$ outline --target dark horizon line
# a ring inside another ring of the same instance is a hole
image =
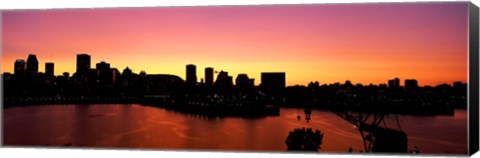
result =
[[[319,81],[310,81],[309,83],[305,84],[297,84],[287,85],[284,87],[295,87],[299,86],[308,87],[308,85],[313,83],[314,84],[317,82],[319,83],[318,87],[325,86],[329,86],[337,84],[342,85],[346,85],[345,83],[346,81],[350,81],[352,80],[346,80],[344,83],[340,82],[333,82],[320,84],[320,82]],[[448,85],[450,86],[457,82],[461,83],[462,84],[467,84],[468,86],[468,82],[458,81],[453,81],[450,84],[445,82],[434,85],[426,85],[420,86],[420,85],[417,87],[434,87],[444,85]],[[380,86],[384,85],[388,86],[388,83],[380,82],[382,83],[370,83],[366,84],[360,83],[354,83],[352,82],[351,85],[354,86],[359,86],[357,85],[366,86]],[[160,73],[152,73],[150,74],[146,73],[146,75],[172,75],[176,76],[180,78],[184,81],[186,81],[185,79],[176,74]],[[7,73],[13,75],[15,75],[13,73],[9,72],[3,72],[2,75],[6,74]],[[405,85],[400,85],[397,87],[401,88],[406,86]],[[414,80],[419,81],[415,79],[404,79],[404,81],[407,80]],[[64,75],[53,75],[56,77],[62,76]],[[37,73],[41,73],[45,74],[45,72],[39,72]],[[258,84],[254,86],[259,86],[262,84]],[[132,73],[138,75],[140,74],[138,73]],[[203,83],[198,81],[195,83]],[[75,71],[72,75],[76,73]],[[66,72],[69,73],[70,75],[70,72]],[[269,73],[271,72],[266,72]],[[250,78],[253,79],[255,78]]]
[[[427,86],[433,87],[443,85],[453,85],[454,83],[459,82],[463,84],[468,84],[468,82],[458,81],[459,80],[455,81],[450,81],[453,83],[449,84],[445,82],[441,83],[440,83],[434,86],[435,85],[429,85],[417,86],[420,87],[429,87]],[[183,77],[179,77],[182,76],[177,74],[161,73],[147,74],[144,69],[139,71],[141,72],[137,73],[131,72],[134,74],[139,74],[143,72],[148,75],[164,74],[165,75],[174,75],[182,79],[182,80],[187,81]],[[358,83],[350,83],[355,86],[359,84],[366,86],[372,85],[379,86],[383,85],[388,83],[382,82],[380,83],[375,83],[377,84],[371,83],[366,84]],[[305,84],[295,84],[288,86],[284,86],[287,87],[303,86],[307,86],[311,83],[319,82],[320,83],[318,80],[311,80],[309,83]],[[332,82],[334,83],[329,83],[319,84],[319,86],[328,85],[333,85],[339,83],[341,84],[339,85],[345,85],[345,83],[343,84],[340,82]],[[72,75],[78,72],[76,72],[70,73],[72,72],[62,72],[62,74],[60,75],[52,75],[56,77],[60,76],[64,73],[69,73],[67,74],[74,76]],[[270,72],[260,72],[263,73],[285,73],[286,75],[286,72],[274,71]],[[407,78],[409,79],[405,79],[402,81],[409,80],[414,80],[418,82],[419,81],[414,78]],[[86,55],[90,56],[90,54],[84,53],[78,53],[77,56],[80,55]],[[50,63],[55,64],[52,60],[47,62],[43,62],[46,64],[46,63]],[[196,67],[196,65],[192,63],[189,63],[185,66],[192,65]],[[41,73],[45,74],[46,72],[36,70],[38,71],[37,74]],[[3,72],[2,75],[6,74],[5,73],[13,74],[15,73],[9,72]],[[104,60],[99,60],[101,61],[96,64],[104,62],[110,64]],[[26,60],[24,59],[17,59],[14,61],[20,60],[24,60],[26,65]],[[111,67],[111,69],[117,69],[120,73],[120,70],[114,67]],[[212,68],[214,67],[208,66],[204,68]],[[352,81],[348,79],[344,81],[347,82],[347,81],[351,82]],[[401,86],[399,83],[398,87],[404,87],[405,85]],[[128,68],[129,69],[131,70],[128,65],[124,70]],[[238,76],[240,74],[247,74],[245,73],[240,73],[236,75]],[[36,59],[36,54],[28,54],[35,56]],[[214,71],[214,74],[217,74],[217,71]],[[396,77],[392,79],[398,79],[400,78]],[[196,81],[196,83],[202,83],[197,81]],[[260,83],[256,85],[260,86]],[[89,68],[92,69],[97,69],[95,68]],[[229,71],[224,71],[227,72]],[[205,78],[200,78],[203,79]]]

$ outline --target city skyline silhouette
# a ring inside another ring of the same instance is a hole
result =
[[[319,80],[313,79],[309,82],[304,84],[286,85],[287,86],[307,86],[311,84],[328,85],[349,83],[355,85],[366,85],[364,86],[373,85],[378,86],[396,84],[396,86],[403,87],[409,82],[417,82],[413,83],[420,86],[419,81],[414,78],[407,78],[401,81],[400,81],[398,77],[390,77],[387,82],[365,84],[352,82],[352,81],[348,79],[344,81],[338,81],[330,83],[321,83]],[[38,61],[35,61],[37,65],[33,68],[36,74],[42,74],[49,75],[53,77],[65,76],[65,73],[73,75],[77,73],[78,69],[73,72],[61,72],[60,75],[54,75],[54,67],[55,63],[53,62],[38,63]],[[200,71],[195,70],[196,66],[194,63],[184,64],[188,66],[190,65],[194,66],[195,84],[205,84],[207,76],[204,72],[202,77],[197,77],[202,71],[206,72],[208,68],[213,70],[212,76],[216,76],[221,72],[228,72],[228,70],[218,70],[213,67],[209,66],[199,69]],[[91,56],[85,53],[83,54],[77,54],[77,66],[79,61],[78,55],[88,55],[88,69],[96,70],[97,68],[93,65],[104,64],[108,64],[110,69],[110,63],[107,61],[100,61],[96,63],[90,60]],[[188,67],[183,75],[176,74],[172,74],[167,72],[153,73],[148,73],[141,69],[139,72],[131,72],[137,74],[144,72],[148,74],[156,74],[173,75],[177,76],[181,78],[188,83],[187,78],[188,75],[185,75],[185,72],[188,73]],[[27,66],[28,58],[35,56],[35,60],[38,60],[35,54],[29,54],[27,59],[22,59],[20,58],[15,60],[16,62],[11,65],[16,65],[19,60],[25,62],[23,66],[24,66],[25,73],[28,73]],[[467,83],[460,81],[454,81],[450,83],[441,83],[434,85],[422,85],[425,86],[452,85],[456,83]],[[132,71],[132,68],[127,66],[123,69],[120,69],[115,67],[111,67],[111,69],[115,69],[117,71],[128,70]],[[259,77],[257,82],[255,82],[255,78],[251,78],[254,82],[254,86],[258,86],[262,83],[258,82],[261,79]],[[236,77],[243,75],[250,75],[245,73],[233,74],[230,73],[231,76]],[[49,67],[45,66],[44,72],[39,69],[39,65],[49,65]],[[2,74],[6,74],[4,73],[14,75],[16,70],[15,67],[13,73],[9,72],[2,72]],[[274,72],[260,72],[263,73],[276,73],[282,71],[276,71]],[[216,80],[218,77],[211,77],[211,80]],[[390,83],[394,80],[399,80],[395,83]],[[55,74],[59,74],[58,72]],[[289,72],[282,72],[285,73]]]

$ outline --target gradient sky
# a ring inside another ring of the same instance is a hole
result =
[[[76,53],[86,53],[91,55],[93,69],[99,61],[105,61],[122,71],[127,65],[137,73],[143,69],[149,74],[175,74],[185,79],[185,64],[197,64],[197,79],[204,78],[204,68],[210,66],[217,70],[225,70],[235,78],[238,73],[246,73],[255,80],[255,84],[260,84],[260,72],[286,72],[287,85],[305,85],[312,81],[318,81],[322,84],[350,80],[354,83],[370,84],[386,83],[388,79],[398,77],[402,80],[416,78],[420,85],[434,85],[456,81],[467,82],[468,52],[468,35],[467,28],[468,2],[448,3],[334,4],[310,5],[234,6],[133,8],[93,9],[21,10],[2,11],[2,72],[13,72],[14,59],[26,59],[29,53],[36,54],[39,61],[39,71],[44,72],[44,62],[55,62],[55,75],[67,72],[74,73],[76,64]]]

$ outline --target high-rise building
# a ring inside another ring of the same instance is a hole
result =
[[[31,75],[35,75],[38,74],[38,61],[36,55],[32,54],[29,54],[28,58],[27,59],[26,66],[26,70],[27,74]]]
[[[98,81],[103,84],[108,84],[113,83],[113,73],[111,67],[110,69],[110,64],[105,62],[106,61],[101,61],[101,62],[96,64],[96,76],[98,77]]]
[[[286,84],[286,81],[285,76],[286,76],[285,72],[265,72],[261,73],[261,85],[263,88],[270,89],[274,89],[285,88]]]
[[[388,88],[392,88],[391,89],[395,88],[399,88],[400,86],[400,79],[398,78],[393,78],[395,79],[388,80]]]
[[[208,85],[213,85],[214,77],[214,69],[212,67],[209,67],[205,68],[205,84]]]
[[[133,83],[133,71],[127,66],[122,72],[121,76],[122,80],[122,86],[127,87],[131,86]]]
[[[54,75],[54,63],[50,62],[46,62],[48,63],[45,63],[45,73],[47,77],[53,77]]]
[[[186,84],[190,86],[193,86],[197,84],[196,67],[195,65],[191,64],[190,64],[186,66]]]
[[[109,70],[110,68],[110,64],[104,61],[100,61],[102,62],[96,64],[96,69],[98,72],[96,73],[100,73],[100,71],[105,70]]]
[[[418,81],[414,79],[406,79],[405,82],[405,91],[410,92],[417,90],[418,86]]]
[[[227,74],[229,73],[223,70],[219,72],[215,81],[215,86],[220,87],[229,87],[233,86],[233,78]]]
[[[112,78],[112,83],[115,83],[119,80],[121,76],[120,71],[116,68],[111,68]]]
[[[82,76],[87,74],[91,67],[91,59],[90,55],[86,54],[77,54],[76,72],[77,74]]]
[[[25,72],[25,67],[26,65],[25,60],[21,59],[17,59],[14,64],[14,75],[19,76],[19,75],[23,75]]]
[[[235,83],[237,88],[242,89],[250,88],[250,81],[247,74],[238,74],[236,80],[236,82]]]

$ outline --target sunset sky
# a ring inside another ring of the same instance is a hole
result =
[[[39,71],[44,72],[45,62],[54,62],[56,76],[66,72],[74,73],[76,64],[76,54],[86,53],[91,55],[93,69],[99,61],[105,61],[121,71],[127,66],[137,73],[143,69],[149,74],[176,74],[185,80],[185,65],[194,63],[197,67],[197,79],[204,78],[204,67],[212,67],[216,70],[228,71],[234,78],[240,73],[246,73],[259,85],[261,72],[286,72],[287,85],[305,85],[312,81],[318,81],[322,84],[349,81],[353,83],[374,84],[385,83],[390,79],[398,77],[402,80],[407,79],[417,79],[420,85],[434,85],[458,81],[467,82],[468,52],[468,34],[467,30],[468,2],[446,3],[335,4],[299,5],[225,6],[134,8],[32,10],[20,10],[2,11],[2,55],[1,72],[13,72],[14,60],[19,59],[26,59],[29,54],[36,54],[39,61]]]

